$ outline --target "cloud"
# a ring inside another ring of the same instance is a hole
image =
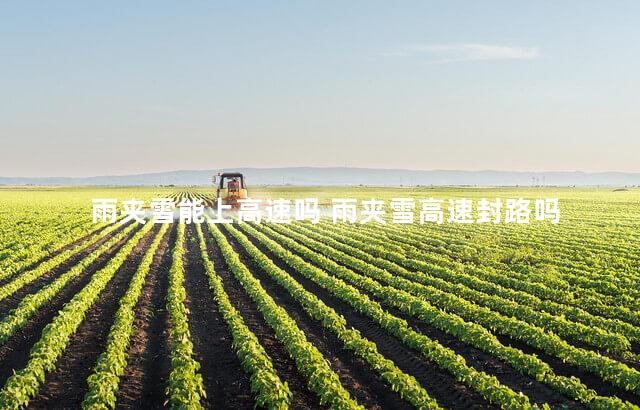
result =
[[[538,47],[516,47],[484,44],[468,43],[466,44],[418,44],[408,45],[392,52],[383,53],[382,55],[388,57],[426,57],[426,64],[440,64],[456,62],[473,61],[498,60],[530,60],[538,58],[540,54]]]

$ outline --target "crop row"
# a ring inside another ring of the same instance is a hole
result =
[[[616,318],[632,324],[640,324],[640,313],[635,312],[624,306],[611,306],[594,297],[582,297],[576,296],[572,293],[552,288],[542,284],[525,280],[517,279],[504,273],[500,273],[490,269],[482,269],[464,264],[459,270],[506,288],[518,290],[538,297],[543,299],[550,300],[573,306],[580,307],[592,313],[612,318]],[[368,251],[385,258],[393,253],[385,249],[384,242],[377,242],[369,236],[360,234],[350,231],[349,238],[342,237],[350,245],[358,241],[368,243]],[[425,256],[411,254],[411,258],[406,258],[406,263],[410,263],[412,268],[419,269],[433,269],[433,266],[419,259]]]
[[[61,220],[53,220],[48,224],[44,221],[38,219],[36,215],[29,215],[25,217],[24,213],[17,217],[19,223],[12,225],[3,222],[3,230],[0,236],[0,280],[3,280],[19,272],[26,267],[35,263],[46,257],[56,249],[67,246],[83,236],[100,227],[86,220],[76,217],[59,218]]]
[[[569,230],[561,229],[557,226],[552,229],[530,229],[522,230],[512,226],[512,229],[498,230],[498,233],[502,233],[499,245],[490,244],[496,251],[528,245],[542,250],[553,249],[553,254],[559,256],[549,261],[556,266],[573,266],[588,270],[593,264],[592,252],[605,253],[624,258],[628,261],[637,263],[637,259],[632,250],[632,246],[630,240],[633,236],[633,230],[627,229],[633,226],[633,222],[625,225],[622,214],[606,214],[601,212],[596,215],[592,215],[593,219],[598,220],[599,225],[595,235],[589,231],[589,226],[585,222],[584,214],[579,217],[571,219],[562,218]],[[466,227],[448,226],[444,225],[438,228],[439,232],[448,236],[446,240],[454,245],[466,245],[468,241],[460,240],[460,231],[470,232]],[[477,224],[472,229],[473,233],[495,235],[496,231],[495,227]],[[602,241],[603,224],[614,224],[615,230],[607,232],[607,241]],[[450,248],[455,252],[455,248]],[[540,257],[544,257],[541,253]]]
[[[615,225],[616,229],[607,233],[607,240],[603,240],[601,224],[595,236],[589,232],[586,224],[579,220],[572,221],[568,231],[560,229],[535,231],[536,230],[512,230],[501,241],[501,246],[518,247],[524,245],[529,245],[545,250],[551,248],[556,258],[549,258],[549,262],[556,266],[564,266],[576,268],[589,272],[594,265],[593,252],[610,254],[623,262],[637,264],[638,258],[633,251],[633,243],[628,240],[633,238],[633,230],[628,228],[633,226],[633,224],[624,225],[622,215],[616,214],[609,214],[606,223]],[[478,232],[493,234],[495,230],[488,226],[478,227]],[[604,215],[600,212],[595,219],[598,219],[600,224]],[[544,255],[540,256],[545,259]]]
[[[405,398],[417,408],[428,409],[435,409],[439,407],[436,401],[431,398],[414,377],[403,372],[392,362],[379,353],[375,344],[365,338],[356,330],[352,328],[347,328],[346,320],[323,302],[319,298],[308,291],[287,273],[278,267],[235,228],[228,226],[225,227],[250,256],[254,262],[276,282],[288,291],[291,296],[300,303],[304,310],[314,319],[318,321],[327,329],[335,334],[343,343],[345,348],[353,351],[368,363],[372,369],[376,372],[391,386],[392,390],[398,392],[401,397]]]
[[[10,311],[0,322],[0,345],[4,344],[18,329],[25,325],[30,317],[53,298],[71,281],[82,273],[84,269],[108,251],[112,247],[125,238],[137,227],[134,225],[130,225],[112,237],[89,255],[80,261],[66,272],[58,277],[53,281],[40,289],[36,292],[28,295],[21,300],[17,307]]]
[[[193,346],[188,325],[188,311],[184,303],[187,294],[183,285],[185,272],[183,259],[185,242],[185,224],[178,224],[176,240],[172,254],[172,263],[169,273],[169,285],[166,304],[170,320],[170,343],[171,371],[166,391],[168,399],[168,404],[171,408],[190,409],[202,408],[201,398],[206,397],[202,376],[198,372],[200,365],[193,357]]]
[[[579,298],[591,298],[602,296],[604,303],[617,305],[621,304],[630,307],[638,307],[637,300],[640,291],[635,285],[638,279],[619,271],[612,277],[609,273],[605,276],[598,273],[592,273],[584,269],[574,272],[560,266],[556,266],[563,258],[555,253],[548,257],[542,252],[538,252],[535,257],[543,258],[545,263],[549,264],[559,269],[553,277],[553,289],[549,289],[547,280],[549,279],[548,275],[532,276],[529,272],[523,273],[512,270],[503,274],[518,280],[526,279],[527,282],[534,282],[541,286],[540,291],[552,292],[556,291],[565,295],[574,294]],[[407,243],[411,245],[429,249],[424,232],[420,232],[419,228],[413,227],[381,226],[378,232],[373,233],[374,236],[379,236],[384,232],[398,244]],[[460,257],[458,253],[441,245],[437,249],[452,258]],[[443,237],[451,241],[449,236],[442,236],[442,232],[431,232],[428,236]],[[528,242],[523,237],[517,245],[522,246]],[[421,255],[426,258],[433,259],[433,253]],[[436,257],[439,263],[448,263],[441,257]],[[488,249],[476,247],[476,251],[485,251]],[[484,265],[485,260],[481,258],[476,261]],[[373,227],[365,227],[370,235]],[[575,248],[572,254],[566,258],[575,257]],[[471,246],[466,243],[458,245],[464,247]],[[482,266],[482,270],[486,270],[487,266]],[[449,247],[456,246],[449,243]],[[428,240],[433,241],[433,237]],[[489,269],[494,270],[494,266]]]
[[[633,307],[638,307],[637,295],[640,290],[637,286],[637,280],[635,276],[617,272],[613,276],[609,271],[607,275],[593,274],[597,279],[593,280],[590,285],[583,288],[571,285],[571,281],[587,282],[587,272],[581,269],[580,274],[572,273],[568,275],[574,278],[566,280],[561,273],[556,270],[552,275],[541,274],[535,275],[528,271],[520,272],[515,269],[511,269],[506,272],[500,272],[494,267],[485,266],[485,257],[481,257],[474,260],[480,267],[465,263],[464,268],[473,271],[478,268],[487,275],[492,274],[495,280],[505,281],[510,278],[512,286],[518,282],[526,282],[531,284],[531,288],[535,290],[539,296],[546,295],[552,299],[571,304],[580,300],[601,298],[600,304]],[[399,246],[406,244],[423,249],[427,243],[442,235],[442,232],[430,232],[428,236],[417,227],[409,226],[400,228],[396,226],[380,226],[377,233],[372,231],[376,228],[370,226],[363,226],[367,234],[373,237],[380,237],[383,233],[391,236],[381,241],[389,245],[390,239]],[[460,266],[458,262],[453,262],[451,258],[458,258],[460,254],[448,248],[452,246],[450,241],[454,239],[445,236],[448,247],[441,245],[437,248],[447,254],[448,258],[429,252],[420,252],[417,256],[431,262],[446,265]],[[544,258],[546,263],[553,265],[564,258],[554,253],[548,256],[543,252],[535,252],[536,258]],[[475,247],[475,251],[488,252],[485,247]],[[616,286],[616,282],[619,277],[624,277],[628,280],[620,282]],[[523,238],[518,246],[522,247],[528,242]],[[462,244],[463,247],[469,247],[469,244]]]
[[[536,249],[535,258],[536,262],[552,267],[554,271],[554,286],[564,291],[574,292],[578,297],[596,297],[601,296],[607,304],[622,304],[628,307],[640,307],[638,303],[638,296],[640,296],[640,288],[637,283],[637,262],[628,260],[619,269],[613,269],[610,262],[605,263],[606,270],[599,264],[605,260],[615,258],[619,261],[622,256],[616,254],[617,249],[600,249],[602,244],[588,244],[584,242],[575,241],[564,250],[554,247],[552,252],[546,251],[540,245],[552,243],[554,232],[545,232],[534,245]],[[581,249],[587,249],[590,255],[606,254],[607,258],[596,258],[594,262],[600,262],[593,266],[582,264],[578,265],[575,261]],[[516,233],[508,238],[508,242],[519,248],[530,244],[530,236]],[[531,273],[527,270],[520,272],[516,269],[511,269],[509,273],[518,279],[530,279]],[[532,278],[542,284],[547,275]],[[562,232],[562,238],[567,240],[568,234]],[[632,256],[633,251],[626,254]],[[635,268],[636,274],[631,273]]]
[[[508,387],[503,385],[495,378],[466,365],[464,358],[423,334],[417,332],[410,327],[405,320],[396,317],[387,312],[376,302],[339,278],[330,275],[307,262],[312,255],[305,253],[304,259],[286,250],[278,243],[247,224],[241,224],[242,229],[253,237],[267,248],[275,255],[305,277],[327,290],[336,297],[346,302],[359,312],[371,318],[386,331],[399,339],[409,347],[419,352],[429,360],[450,373],[459,381],[469,386],[490,402],[505,408],[531,408],[532,406],[527,397],[521,393],[516,393]],[[295,241],[285,241],[288,245],[292,245]],[[268,229],[261,225],[260,229]]]
[[[432,286],[444,292],[451,293],[476,304],[540,327],[545,327],[561,336],[581,341],[595,347],[611,352],[622,354],[628,351],[631,345],[628,339],[622,335],[611,333],[601,329],[570,321],[565,318],[538,311],[491,293],[484,293],[470,288],[464,285],[452,283],[457,275],[457,280],[478,283],[480,279],[473,280],[463,273],[448,271],[444,269],[431,266],[411,258],[407,258],[401,254],[368,244],[363,241],[349,240],[349,245],[336,241],[331,242],[336,248],[360,259],[366,258],[370,263],[392,273],[397,274],[409,280],[428,286]],[[328,236],[334,239],[341,239],[345,238],[338,230],[318,234],[300,227],[295,228],[309,237],[322,240]],[[403,267],[409,267],[416,271],[409,271]]]
[[[596,327],[625,336],[631,341],[640,342],[640,328],[617,319],[606,318],[592,314],[579,307],[558,303],[552,300],[546,300],[525,292],[505,287],[484,279],[478,275],[467,274],[464,267],[453,264],[453,268],[443,266],[424,261],[423,255],[410,248],[400,248],[399,254],[404,255],[407,259],[423,261],[418,269],[432,276],[444,280],[452,286],[457,283],[464,285],[469,288],[477,290],[486,294],[498,296],[541,311],[573,321]],[[369,239],[368,245],[376,245],[381,246],[383,242],[371,239],[376,233],[367,230],[366,234]],[[350,235],[351,239],[362,238],[355,233]],[[388,244],[385,248],[389,251],[395,250]],[[398,243],[395,236],[389,238]],[[398,258],[402,263],[405,259]]]
[[[232,346],[236,353],[244,370],[250,375],[252,392],[256,394],[256,406],[272,409],[284,409],[289,407],[292,396],[287,384],[281,381],[274,368],[271,360],[253,332],[246,325],[242,317],[232,304],[224,289],[222,279],[216,274],[213,263],[208,256],[206,242],[201,227],[197,224],[197,232],[200,250],[209,284],[213,292],[215,300],[232,337]]]
[[[581,369],[594,373],[603,379],[625,390],[640,393],[640,372],[624,364],[599,354],[595,352],[572,346],[556,335],[522,321],[496,313],[487,308],[478,306],[455,295],[443,292],[436,288],[413,282],[403,278],[395,276],[381,269],[370,269],[362,273],[370,277],[383,282],[396,289],[402,290],[428,301],[441,309],[458,314],[465,319],[479,324],[487,328],[512,338],[526,343]],[[333,243],[331,239],[326,238],[324,242]]]
[[[42,262],[38,266],[31,270],[22,273],[11,281],[1,287],[0,288],[0,301],[5,299],[10,296],[24,286],[30,283],[49,271],[60,265],[77,252],[76,247],[62,252],[54,257]],[[95,234],[83,241],[83,244],[91,244],[112,233],[118,225],[114,225],[109,227],[103,231]]]
[[[516,369],[538,381],[542,382],[571,398],[596,407],[601,403],[618,400],[602,397],[596,397],[595,391],[587,389],[577,378],[556,375],[550,367],[535,356],[526,354],[517,349],[502,345],[496,337],[483,327],[477,324],[463,320],[459,315],[449,313],[449,309],[440,310],[431,305],[426,298],[419,298],[405,291],[389,286],[382,285],[370,277],[359,275],[341,265],[354,266],[360,271],[366,271],[373,276],[376,272],[382,275],[389,275],[380,269],[361,260],[349,256],[317,241],[292,232],[287,232],[287,237],[263,225],[261,229],[309,260],[338,277],[370,293],[381,300],[386,304],[418,318],[442,330],[479,349],[496,356]],[[322,254],[312,251],[300,243],[322,252]]]
[[[214,224],[209,224],[211,233],[219,247],[227,264],[236,278],[256,305],[268,324],[275,332],[276,336],[283,344],[293,359],[300,373],[307,378],[309,388],[319,396],[321,404],[337,408],[364,408],[351,398],[349,393],[341,384],[338,376],[330,367],[327,361],[314,345],[310,343],[294,321],[282,307],[278,306],[268,293],[262,288],[260,281],[255,278],[241,261],[224,236]]]
[[[117,394],[120,379],[127,364],[127,351],[131,341],[135,316],[134,309],[140,297],[145,280],[150,270],[155,253],[168,229],[168,225],[163,225],[146,252],[135,273],[124,296],[119,300],[119,307],[116,313],[108,336],[105,350],[99,357],[93,373],[88,378],[88,389],[81,406],[86,409],[94,409],[115,408]]]
[[[71,337],[83,321],[88,310],[93,305],[109,282],[128,257],[132,250],[151,228],[151,223],[140,230],[111,258],[106,266],[94,274],[88,284],[70,300],[49,324],[43,329],[41,338],[31,349],[27,365],[9,378],[0,392],[0,408],[15,409],[27,406],[31,398],[35,396],[45,379],[45,375],[55,369],[55,363],[65,349]]]
[[[451,283],[460,283],[470,288],[492,295],[496,295],[533,308],[542,311],[574,321],[593,326],[624,335],[631,341],[640,342],[640,328],[617,319],[612,319],[594,315],[579,307],[558,303],[552,300],[542,299],[532,294],[502,286],[493,282],[484,279],[478,275],[465,274],[465,267],[453,264],[451,268],[427,262],[429,274],[445,280]],[[425,262],[424,254],[417,252],[414,247],[420,244],[413,243],[405,247],[401,247],[399,253],[410,259],[417,259]],[[379,245],[386,242],[370,239],[375,233],[367,230],[366,234],[369,239],[368,245]],[[388,236],[396,244],[406,236]],[[546,278],[546,282],[550,282],[555,286],[552,278]],[[392,246],[386,245],[387,250],[393,250]],[[359,238],[355,233],[351,238]]]

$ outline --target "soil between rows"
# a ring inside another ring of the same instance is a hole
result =
[[[127,354],[127,365],[120,380],[119,390],[116,395],[117,408],[162,408],[165,398],[165,390],[171,367],[169,343],[169,319],[165,300],[168,288],[168,274],[172,261],[172,251],[176,238],[176,230],[173,226],[166,233],[155,255],[135,310],[134,329]]]
[[[601,355],[623,363],[630,367],[640,371],[640,361],[630,360],[622,357],[618,354],[597,349],[597,346],[591,345],[574,337],[563,337],[563,339],[572,345],[578,348],[597,351]],[[637,343],[632,341],[629,351],[637,355],[640,353],[640,345]],[[425,273],[419,270],[405,266],[403,268],[416,273]],[[475,264],[477,267],[482,268],[482,265]],[[605,317],[600,315],[595,315],[598,316]],[[588,326],[588,323],[584,324]],[[476,290],[478,289],[470,288]]]
[[[302,307],[285,289],[272,279],[268,274],[255,264],[241,245],[225,230],[225,236],[239,256],[255,277],[261,281],[263,287],[279,306],[283,307],[303,331],[309,341],[313,343],[330,363],[333,370],[339,375],[341,383],[359,403],[363,404],[367,408],[392,408],[396,409],[413,408],[410,404],[402,399],[399,394],[393,391],[378,374],[373,371],[365,360],[356,355],[350,350],[345,349],[343,344],[334,333],[326,330],[320,323],[309,316]]]
[[[632,393],[623,390],[604,381],[599,377],[593,373],[587,372],[569,364],[554,356],[548,354],[541,350],[522,342],[507,336],[492,332],[503,345],[514,347],[528,354],[533,354],[546,363],[550,365],[556,374],[569,377],[572,376],[578,377],[587,387],[596,391],[599,395],[606,396],[615,396],[624,400],[627,400],[635,404],[640,404],[640,398]],[[408,317],[405,315],[401,316],[412,323],[415,323],[422,329],[428,326],[417,319]],[[576,347],[588,350],[593,350],[590,346],[570,342]],[[512,376],[505,379],[506,384],[516,380],[517,376]],[[622,362],[631,367],[636,367],[638,364],[633,364],[627,361]],[[497,362],[501,362],[493,356],[484,354],[489,358]],[[552,394],[559,395],[549,388],[546,389]],[[512,369],[507,363],[502,365]],[[495,375],[502,381],[500,374]],[[534,382],[535,384],[546,387],[540,383]],[[524,393],[528,395],[530,394],[523,388]],[[520,374],[514,368],[515,375]],[[536,395],[532,391],[530,395]],[[601,353],[604,357],[608,355]],[[557,402],[555,400],[549,404]],[[529,387],[536,387],[532,385]]]
[[[280,378],[287,383],[293,395],[291,406],[297,409],[316,409],[321,408],[318,396],[308,389],[306,380],[296,367],[294,361],[282,343],[276,336],[274,331],[266,322],[254,303],[229,269],[219,248],[210,233],[207,226],[203,224],[204,235],[206,239],[210,259],[213,261],[217,273],[221,278],[226,292],[234,306],[243,317],[246,325],[257,337],[272,361],[275,369]]]
[[[598,376],[592,373],[582,370],[577,367],[564,362],[559,358],[552,356],[541,350],[530,346],[527,344],[506,336],[496,334],[496,336],[503,344],[517,348],[529,354],[534,354],[551,366],[556,374],[568,377],[573,376],[579,378],[587,387],[596,391],[599,395],[606,396],[615,396],[623,400],[626,400],[636,405],[640,405],[640,397],[630,392],[625,391],[603,380]]]
[[[40,339],[42,331],[47,324],[51,322],[58,312],[74,295],[88,283],[92,275],[107,264],[109,260],[136,232],[132,232],[113,246],[85,269],[82,273],[72,280],[57,294],[34,314],[21,329],[16,332],[4,345],[0,346],[0,385],[4,385],[7,379],[16,371],[24,367],[27,363],[31,347]]]
[[[203,268],[194,227],[190,226],[187,231],[185,267],[186,271],[187,306],[191,311],[189,319],[196,357],[202,365],[201,373],[209,396],[204,403],[207,407],[240,408],[253,407],[249,378],[242,370],[231,347],[231,337],[213,299]],[[118,395],[118,408],[162,407],[165,399],[164,390],[170,369],[168,342],[168,317],[165,307],[168,271],[175,239],[175,228],[171,228],[161,243],[136,310],[136,329],[130,350],[129,365],[121,381],[121,390]],[[86,388],[86,380],[102,350],[117,307],[117,302],[124,293],[144,251],[152,241],[148,233],[107,286],[72,339],[68,348],[59,360],[56,370],[48,375],[39,396],[30,403],[33,408],[75,407],[81,401]],[[262,283],[265,289],[293,318],[311,341],[329,360],[354,398],[369,408],[397,408],[405,403],[367,368],[367,364],[341,348],[340,341],[301,311],[301,306],[282,288],[251,262],[246,253],[226,231],[222,230],[230,243],[250,270]],[[523,392],[534,402],[575,408],[580,406],[542,384],[522,375],[503,362],[393,308],[385,307],[387,311],[408,321],[413,328],[464,356],[468,364],[495,376],[506,385]],[[23,367],[28,357],[28,350],[39,338],[42,329],[65,303],[90,280],[91,276],[104,265],[134,233],[132,232],[71,281],[59,294],[28,321],[27,325],[0,349],[0,382],[4,382],[12,373],[11,369]],[[431,371],[424,372],[424,364],[406,364],[406,354],[387,340],[390,336],[376,324],[298,273],[252,238],[247,236],[258,248],[305,287],[346,318],[348,323],[378,345],[380,352],[410,374],[403,366],[408,366],[422,376],[442,382],[442,376]],[[227,267],[217,246],[203,224],[210,258],[214,260],[216,272],[222,275],[226,290],[251,329],[267,326],[255,305]],[[523,343],[497,335],[503,343],[537,355],[562,375],[574,375],[603,395],[616,396],[640,405],[638,397],[608,384],[596,376],[582,371]],[[289,383],[295,396],[294,407],[317,408],[317,397],[306,388],[306,381],[293,366],[293,373],[282,373],[281,368],[291,369],[274,360],[278,374]],[[491,406],[463,385],[458,397],[450,397],[451,406],[436,394],[448,394],[446,388],[433,388],[422,384],[445,407],[483,408]],[[287,356],[287,352],[272,332],[272,339],[256,332],[269,354],[280,349],[280,355]],[[300,377],[307,392],[314,400],[301,399],[294,390],[290,378]],[[417,360],[427,362],[419,354]],[[361,289],[373,300],[377,299]]]
[[[405,345],[399,340],[388,333],[370,318],[354,310],[351,306],[332,295],[326,290],[300,274],[251,236],[247,235],[251,242],[256,246],[277,265],[288,273],[308,290],[313,293],[326,304],[345,317],[348,325],[360,331],[362,335],[376,344],[380,353],[392,361],[403,371],[414,376],[433,398],[442,406],[448,408],[482,409],[495,408],[483,398],[463,384],[457,381],[453,376]]]
[[[105,225],[88,233],[57,249],[35,262],[21,268],[8,277],[0,280],[0,287],[11,281],[22,273],[31,270],[35,268],[39,265],[67,250],[71,249],[77,246],[84,241],[92,236],[105,230],[109,225]]]
[[[17,306],[24,297],[37,291],[51,282],[77,264],[88,255],[126,227],[122,225],[109,234],[90,244],[86,245],[57,266],[46,272],[41,276],[21,288],[12,295],[4,300],[0,301],[0,315],[3,315]],[[18,277],[14,275],[11,279]],[[44,258],[43,261],[51,258]]]
[[[192,224],[187,227],[186,244],[185,287],[187,295],[186,306],[189,311],[189,327],[194,348],[194,356],[201,366],[199,373],[202,375],[207,396],[203,403],[206,407],[221,408],[250,409],[254,407],[255,402],[251,392],[251,382],[249,376],[245,373],[237,356],[232,347],[232,337],[225,321],[215,301],[213,292],[210,288],[202,260],[196,228]]]
[[[391,313],[408,321],[413,327],[417,327],[421,332],[440,341],[444,345],[451,347],[464,357],[468,363],[479,369],[495,375],[500,381],[509,386],[521,390],[533,401],[542,403],[546,401],[552,404],[567,406],[580,407],[581,405],[547,387],[520,373],[504,362],[448,335],[428,325],[417,319],[401,313],[396,309],[390,307],[374,296],[362,290],[358,290],[380,303]],[[515,339],[492,332],[502,344],[519,349],[528,354],[534,354],[551,366],[557,375],[578,377],[583,383],[603,396],[615,396],[636,404],[640,403],[640,398],[630,392],[624,391],[604,381],[595,375],[563,362],[559,359]],[[382,285],[387,285],[377,279],[371,278]],[[349,269],[351,268],[340,263],[335,262]],[[353,270],[357,273],[364,274],[357,270]]]
[[[530,398],[532,402],[540,404],[547,403],[553,406],[562,406],[566,408],[582,408],[583,406],[569,398],[563,396],[549,387],[523,374],[498,358],[456,338],[418,319],[390,306],[369,292],[359,288],[359,292],[366,295],[371,299],[383,305],[386,311],[397,317],[406,320],[412,328],[438,342],[442,345],[453,350],[458,354],[465,358],[466,363],[478,370],[497,377],[500,382],[516,391],[521,391]],[[339,265],[351,270],[356,273],[365,276],[367,275],[360,270],[352,268],[338,261],[334,261]],[[301,245],[305,246],[302,242],[296,241]],[[375,280],[382,285],[386,284]]]
[[[596,375],[582,370],[525,343],[497,333],[492,332],[503,345],[515,347],[525,353],[535,355],[543,361],[551,366],[556,374],[569,377],[574,376],[579,378],[587,387],[593,389],[601,396],[614,396],[635,404],[640,404],[640,398],[632,393],[623,390],[604,381]],[[523,386],[521,390],[533,400],[537,395],[548,396],[550,404],[582,406],[556,393],[551,389],[521,374],[507,364],[490,355],[484,354],[483,362],[487,359],[499,364],[498,368],[502,370],[508,370],[511,375],[496,373],[487,369],[488,373],[496,375],[500,381],[510,386],[519,379],[525,381],[530,380],[531,385],[514,384],[514,386]],[[430,331],[436,330],[419,320],[399,312],[391,307],[385,306],[385,308],[394,314],[407,320],[410,324],[418,326],[421,330]],[[583,343],[570,342],[576,347],[589,350],[592,348]],[[384,305],[384,303],[370,294],[368,296]],[[376,279],[371,278],[384,286],[386,284]],[[363,274],[357,270],[353,271]]]
[[[126,292],[130,282],[142,259],[160,228],[154,226],[135,246],[122,265],[98,297],[97,301],[89,309],[82,323],[71,337],[66,348],[56,364],[55,370],[47,374],[45,381],[38,394],[30,403],[30,407],[42,409],[79,407],[87,388],[87,378],[92,372],[99,356],[105,350],[107,337],[119,306],[119,301]]]

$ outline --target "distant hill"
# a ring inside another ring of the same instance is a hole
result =
[[[236,168],[227,170],[241,172],[246,175],[248,185],[362,185],[395,186],[401,185],[508,186],[554,185],[559,186],[627,186],[640,185],[640,173],[606,172],[591,173],[574,171],[562,172],[517,172],[495,171],[415,170],[353,168],[288,167],[290,168]],[[183,185],[210,185],[212,175],[224,170],[175,171],[134,175],[84,177],[80,178],[62,177],[42,177],[34,178],[12,177],[0,177],[0,185]]]

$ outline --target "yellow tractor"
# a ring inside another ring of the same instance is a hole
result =
[[[218,183],[216,191],[215,205],[219,204],[217,199],[221,199],[222,204],[229,205],[235,207],[239,207],[238,199],[247,199],[248,195],[248,192],[246,188],[243,175],[237,172],[234,173],[226,172],[224,173],[219,173],[217,176],[213,176],[212,181],[214,184]]]

